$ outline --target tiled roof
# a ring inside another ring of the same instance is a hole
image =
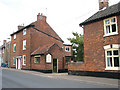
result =
[[[96,13],[83,22],[79,24],[80,26],[88,24],[94,22],[107,18],[115,15],[120,15],[120,2],[116,4],[105,9],[106,10],[101,10]]]
[[[30,54],[33,55],[43,54],[48,51],[49,51],[50,48],[56,44],[54,43],[50,44],[43,45],[42,47],[40,47],[37,49],[32,53]]]

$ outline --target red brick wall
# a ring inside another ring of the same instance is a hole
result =
[[[24,66],[22,65],[22,68],[26,69],[24,68],[29,69],[30,67],[30,32],[29,27],[26,32],[26,35],[23,35],[23,31],[20,31],[20,32],[16,34],[16,39],[14,40],[13,36],[15,35],[11,36],[11,59],[10,66],[12,67],[16,67],[16,65],[13,65],[13,57],[26,55],[26,66]],[[23,50],[23,40],[26,40],[26,50]],[[16,52],[13,52],[13,44],[16,43]],[[22,63],[23,65],[22,59],[21,60],[21,65]]]
[[[118,32],[119,34],[117,35],[110,36],[106,37],[102,37],[104,36],[104,27],[103,20],[100,21],[96,22],[95,22],[84,26],[84,59],[85,63],[84,65],[78,64],[80,65],[73,64],[69,64],[68,69],[71,70],[80,70],[84,71],[82,70],[89,71],[94,71],[109,72],[116,72],[118,71],[106,70],[105,69],[105,54],[104,54],[105,52],[103,47],[106,45],[115,44],[120,44],[120,32],[119,27],[120,29],[120,22],[118,22]],[[120,21],[120,16],[117,16],[117,21]]]
[[[61,49],[56,45],[54,46],[47,52],[43,55],[41,55],[40,64],[34,64],[34,56],[32,56],[32,69],[45,70],[52,70],[53,66],[53,61],[54,57],[56,59],[58,59],[58,69],[63,69],[63,68],[62,64],[63,66],[62,62],[63,58],[63,53]],[[46,63],[46,57],[47,53],[51,54],[52,55],[52,59],[51,63]]]

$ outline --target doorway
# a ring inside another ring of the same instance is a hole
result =
[[[53,59],[53,73],[57,73],[58,71],[58,60],[57,59]]]
[[[16,58],[16,69],[21,69],[21,59],[20,58]]]

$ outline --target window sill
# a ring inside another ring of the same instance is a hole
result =
[[[107,70],[120,70],[120,67],[109,67],[111,68],[108,67],[104,69]]]
[[[23,64],[23,66],[26,66],[26,64]]]
[[[116,31],[115,33],[106,34],[102,37],[112,36],[114,35],[118,35],[118,34]]]
[[[23,49],[24,52],[26,49]]]

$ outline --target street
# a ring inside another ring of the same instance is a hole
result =
[[[78,77],[80,76],[70,76],[66,74],[44,74],[39,72],[31,71],[20,70],[6,69],[2,69],[2,88],[118,88],[118,80],[116,79],[97,78],[93,77],[84,77],[80,79],[78,79],[82,76]],[[100,81],[97,81],[98,80]]]

